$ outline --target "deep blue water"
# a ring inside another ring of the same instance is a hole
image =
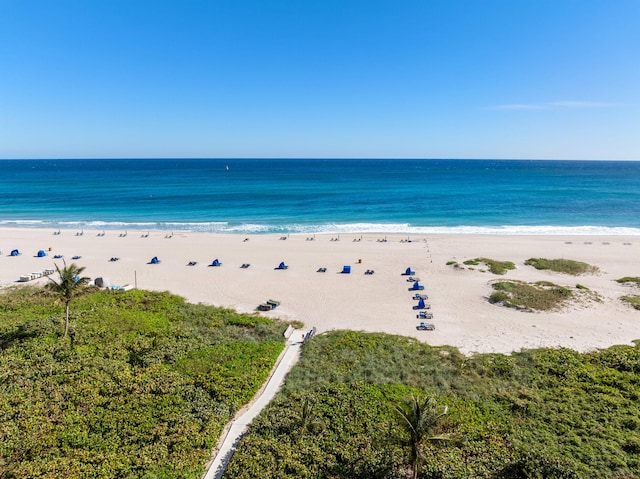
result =
[[[540,234],[571,233],[640,234],[640,162],[584,161],[428,160],[374,160],[166,159],[156,160],[137,159],[129,160],[0,160],[0,226],[21,226],[61,228],[194,230],[199,231],[248,233],[376,232],[431,233],[444,232]]]

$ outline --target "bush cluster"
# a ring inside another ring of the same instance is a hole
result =
[[[566,349],[525,350],[511,355],[487,354],[466,357],[450,347],[432,347],[409,338],[345,331],[337,331],[315,337],[304,346],[302,358],[291,372],[282,391],[253,424],[237,449],[224,477],[231,478],[401,478],[409,476],[407,438],[393,412],[398,402],[412,394],[431,394],[450,409],[442,428],[461,439],[454,442],[426,442],[420,451],[423,462],[421,478],[459,479],[472,477],[482,479],[553,478],[557,479],[640,478],[640,347],[620,346],[584,354]]]
[[[250,315],[240,315],[230,310],[186,303],[182,298],[166,293],[155,293],[137,290],[117,293],[95,292],[76,298],[72,306],[70,337],[62,338],[63,305],[55,304],[52,297],[42,290],[25,287],[0,294],[0,477],[93,478],[199,478],[224,425],[239,407],[250,399],[264,381],[284,346],[282,336],[285,325]]]

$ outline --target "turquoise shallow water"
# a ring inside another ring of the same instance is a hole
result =
[[[640,162],[461,160],[370,160],[176,159],[145,160],[0,160],[0,226],[68,228],[179,230],[242,233],[309,233],[332,232],[548,234],[640,234]]]

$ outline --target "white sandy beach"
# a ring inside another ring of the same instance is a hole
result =
[[[617,299],[624,294],[640,294],[640,289],[618,284],[613,280],[625,276],[640,276],[640,237],[604,236],[515,236],[439,235],[419,236],[387,235],[387,242],[379,242],[385,235],[339,235],[316,235],[313,242],[303,235],[290,235],[283,241],[279,235],[220,235],[185,232],[150,232],[132,231],[125,232],[87,230],[80,236],[73,230],[62,230],[58,236],[53,230],[2,228],[0,232],[0,286],[14,285],[22,275],[62,265],[62,260],[52,258],[59,253],[65,260],[86,267],[85,274],[91,277],[107,277],[111,285],[137,284],[139,288],[173,292],[191,301],[233,308],[241,312],[254,312],[257,305],[268,299],[281,301],[280,307],[264,314],[304,322],[306,328],[316,327],[319,333],[337,328],[390,333],[414,337],[433,345],[452,345],[464,352],[510,352],[525,348],[565,346],[582,352],[640,339],[640,313]],[[599,293],[603,301],[577,305],[561,312],[545,313],[525,313],[489,304],[486,298],[491,292],[490,281],[502,278],[530,281],[548,280],[561,285],[574,286],[577,282]],[[530,257],[563,258],[587,262],[600,268],[599,274],[578,277],[536,270],[522,263]],[[410,266],[424,285],[434,317],[436,331],[418,331],[411,284],[401,274]],[[450,260],[462,261],[478,257],[513,261],[518,268],[504,276],[445,265]],[[223,263],[221,267],[207,267],[216,257]],[[290,267],[286,270],[274,270],[282,260]],[[343,265],[351,265],[351,274],[340,274]],[[154,255],[162,261],[156,265],[147,264]],[[8,256],[12,249],[19,249],[22,254],[16,257]],[[48,253],[43,259],[35,256],[40,248]],[[368,269],[376,271],[372,276],[363,274]],[[197,266],[186,266],[189,261],[197,261]],[[326,273],[316,272],[321,267],[328,268]],[[250,263],[250,268],[239,268],[244,263]]]

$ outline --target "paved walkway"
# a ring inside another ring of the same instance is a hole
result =
[[[287,344],[287,348],[261,395],[255,399],[244,413],[234,420],[217,454],[206,473],[203,479],[221,479],[225,470],[249,424],[273,398],[279,389],[288,373],[299,357],[303,331],[295,330],[292,334]]]

